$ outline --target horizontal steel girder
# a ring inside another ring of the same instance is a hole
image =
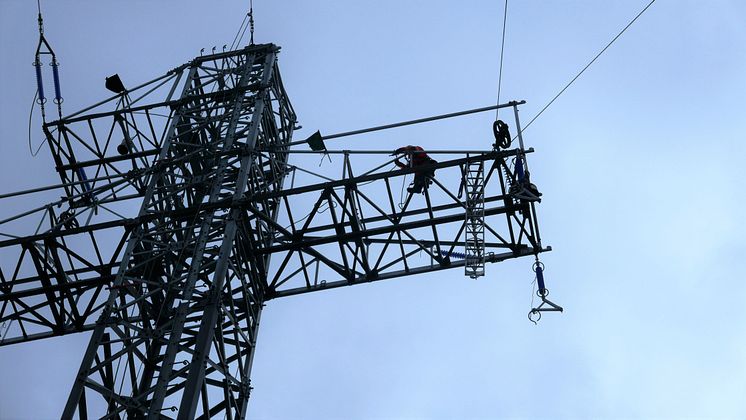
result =
[[[108,262],[101,264],[96,261],[87,261],[79,267],[59,273],[54,272],[55,268],[45,264],[36,275],[13,279],[7,277],[0,291],[0,305],[15,306],[16,310],[5,310],[0,322],[23,318],[38,318],[37,323],[49,330],[41,333],[31,333],[9,339],[0,343],[4,345],[76,332],[90,329],[120,263],[123,242],[116,253],[108,257]],[[333,223],[314,224],[307,227],[301,237],[275,226],[280,235],[270,244],[256,244],[254,252],[258,255],[312,250],[316,246],[332,243],[352,243],[363,239],[367,244],[384,241],[375,238],[417,229],[459,222],[464,217],[458,212],[430,219],[428,213],[438,214],[447,211],[458,211],[464,204],[452,201],[452,203],[366,216],[358,222],[366,225],[389,221],[396,217],[412,220],[358,232],[349,231],[338,235],[314,236],[313,233],[329,232],[339,228],[350,230],[352,223],[349,218]],[[375,181],[388,183],[396,178],[414,173],[414,168],[347,178],[335,181],[246,196],[234,202],[223,200],[201,205],[199,211],[235,208],[248,211],[255,202],[270,199],[289,199],[302,194],[315,194],[319,197],[337,188],[356,190],[357,186]],[[133,218],[123,219],[71,229],[61,229],[27,237],[0,242],[0,248],[26,248],[33,243],[54,243],[109,231],[122,232],[124,242],[132,229],[156,219],[156,215],[146,214]],[[515,156],[518,150],[511,150],[472,157],[447,160],[431,166],[436,169],[458,168],[469,160],[492,161]],[[510,205],[491,207],[485,211],[488,216],[529,210],[529,204],[511,201],[507,195],[499,194],[485,198],[487,203],[509,200]],[[369,281],[384,273],[357,273],[353,270],[345,269],[343,264],[325,261],[334,266],[337,273],[349,283]],[[178,220],[194,219],[197,207],[169,210],[157,216]],[[99,301],[93,313],[85,304],[74,310],[70,306],[71,302],[80,302],[82,297],[95,294]],[[531,244],[520,246],[495,242],[494,247],[514,249],[516,256],[524,255],[526,249],[540,249]],[[432,240],[419,238],[422,240],[402,239],[402,245],[426,244],[431,247],[436,243]],[[65,260],[69,258],[61,246],[47,246],[48,252],[63,253],[55,258]],[[267,298],[281,297],[286,294],[267,285]],[[63,323],[51,316],[53,306],[57,306],[57,312],[68,314]],[[437,269],[462,266],[457,260],[438,265]],[[459,241],[445,241],[444,246],[451,248]],[[55,278],[65,278],[70,280],[54,283]],[[301,289],[295,288],[291,294],[298,294]],[[21,258],[29,258],[31,254],[25,253]],[[314,291],[319,289],[314,286],[307,290]],[[431,269],[423,266],[424,273]],[[256,216],[262,218],[261,211]],[[73,316],[77,313],[85,316]]]

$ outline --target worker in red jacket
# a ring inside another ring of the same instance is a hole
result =
[[[438,162],[429,157],[422,147],[409,145],[397,149],[392,155],[404,154],[404,158],[406,159],[406,163],[401,162],[398,157],[394,162],[398,167],[403,169],[410,168],[414,168],[425,165],[437,163]],[[409,193],[423,193],[423,188],[427,188],[432,182],[430,178],[434,177],[435,168],[421,171],[415,171],[414,181],[407,190]]]

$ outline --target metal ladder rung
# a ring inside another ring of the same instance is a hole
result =
[[[485,269],[484,224],[484,167],[483,162],[468,162],[464,174],[465,195],[466,199],[465,239],[464,244],[466,257],[465,262],[465,275],[475,279],[484,275]]]

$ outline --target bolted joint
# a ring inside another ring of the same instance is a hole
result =
[[[251,391],[253,388],[250,383],[251,383],[250,379],[246,381],[245,381],[240,384],[240,388],[239,392],[243,395],[244,395],[248,398],[250,395]]]

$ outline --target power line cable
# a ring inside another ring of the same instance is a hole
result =
[[[250,29],[250,45],[254,45],[254,41],[253,37],[254,33],[254,29],[253,8],[253,0],[250,0],[250,9],[247,15],[249,22],[247,26],[243,28],[243,30],[236,46],[237,47],[239,46],[245,34],[247,29]]]
[[[582,75],[605,51],[629,28],[656,0],[651,0],[617,35],[575,76],[575,77],[541,109],[538,114],[531,119],[521,131],[522,132],[526,130],[544,111]]]
[[[245,15],[237,32],[232,43],[231,42],[230,50],[233,50],[234,46],[235,46],[240,34],[242,33],[242,30],[244,30],[244,26],[248,17],[248,13],[247,15]]]
[[[246,31],[249,27],[249,25],[246,25],[243,29],[239,38],[238,37],[238,41],[236,44],[236,48],[238,48],[239,47],[242,40],[246,32]]]
[[[500,55],[499,74],[498,81],[497,100],[496,104],[499,105],[500,103],[501,84],[503,65],[505,37],[507,14],[508,0],[505,0],[504,13],[502,32],[501,49]],[[499,108],[497,108],[496,113],[496,120],[498,119],[499,113]]]

